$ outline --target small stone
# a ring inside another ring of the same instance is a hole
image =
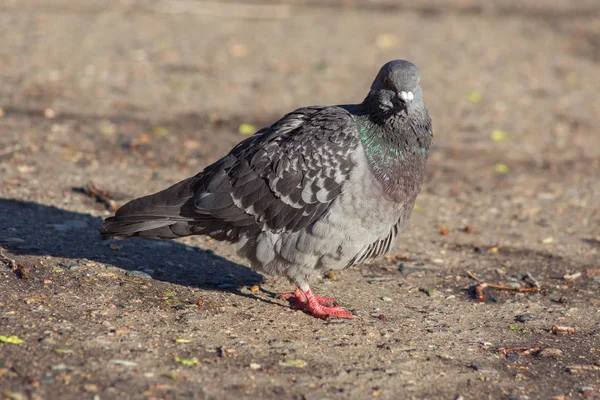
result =
[[[382,297],[381,296],[381,300],[385,302],[391,302],[393,301],[392,298],[388,297],[384,297],[386,296]]]
[[[60,266],[72,271],[75,271],[80,269],[83,268],[83,265],[73,261],[65,261],[67,262],[62,262],[58,264]]]
[[[473,362],[474,363],[469,364],[468,367],[471,368],[476,371],[480,371],[484,370],[484,368],[481,364]]]
[[[261,365],[256,363],[252,363],[249,365],[250,369],[255,370],[257,370],[261,368]]]
[[[426,294],[430,297],[439,297],[440,295],[439,291],[433,288],[419,288],[419,292],[420,291]]]
[[[307,362],[301,359],[287,359],[283,361],[279,361],[279,365],[284,367],[288,367],[303,368],[307,366]]]
[[[582,385],[576,385],[575,388],[577,391],[581,393],[586,392],[593,392],[594,388],[592,386]]]
[[[542,350],[536,354],[538,357],[547,358],[553,358],[557,359],[563,356],[563,352],[559,349],[555,348],[547,348]]]
[[[401,274],[406,275],[410,273],[416,272],[418,271],[417,268],[414,267],[409,264],[410,263],[404,262],[399,262],[397,265],[398,269]]]
[[[84,390],[88,391],[86,392],[90,392],[94,393],[99,391],[98,386],[94,384],[84,384]]]
[[[50,119],[52,119],[56,117],[56,111],[50,108],[45,108],[43,111],[44,117]]]
[[[132,271],[127,271],[126,274],[127,276],[140,278],[141,279],[152,279],[152,276],[146,272],[134,270]]]
[[[201,322],[205,319],[200,314],[196,313],[185,313],[178,317],[178,320],[183,323],[190,324],[196,324]]]
[[[46,337],[40,340],[41,345],[42,344],[45,345],[52,346],[56,345],[57,341],[50,337]]]
[[[120,365],[124,366],[131,367],[137,366],[137,363],[135,362],[130,361],[126,360],[114,359],[109,361],[113,364]]]
[[[538,318],[531,314],[520,314],[515,317],[515,320],[516,322],[525,323],[534,321]]]

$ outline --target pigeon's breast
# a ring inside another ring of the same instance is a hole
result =
[[[267,273],[287,276],[293,281],[305,279],[328,270],[339,270],[347,267],[356,256],[367,246],[379,240],[384,240],[395,225],[400,231],[408,220],[413,207],[414,197],[402,197],[400,193],[391,195],[379,179],[373,175],[364,152],[357,151],[352,155],[354,167],[349,178],[344,184],[341,194],[334,200],[328,210],[316,221],[301,231],[276,233],[272,232],[264,232],[252,241],[256,244],[253,267]]]
[[[293,262],[310,261],[317,270],[344,269],[350,262],[365,246],[387,237],[392,227],[399,224],[404,225],[410,215],[414,199],[400,202],[384,194],[381,182],[374,177],[369,168],[365,155],[361,151],[354,154],[355,167],[349,180],[345,182],[342,193],[320,219],[294,237],[287,238],[279,253],[285,258]]]

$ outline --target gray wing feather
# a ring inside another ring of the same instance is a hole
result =
[[[219,240],[238,241],[242,236],[251,237],[263,231],[285,232],[301,230],[319,218],[339,194],[353,166],[349,156],[358,146],[359,137],[353,117],[344,109],[336,107],[322,107],[316,106],[298,109],[240,143],[227,155],[198,174],[156,194],[133,200],[117,211],[116,215],[104,221],[101,231],[103,237],[120,237],[135,236],[168,239],[195,234],[204,234]]]
[[[342,187],[353,166],[349,156],[358,146],[359,137],[353,118],[346,110],[335,107],[308,107],[294,111],[235,147],[222,161],[208,168],[203,183],[195,194],[194,210],[199,214],[213,216],[218,227],[214,233],[218,236],[226,229],[223,225],[243,225],[248,228],[230,232],[236,235],[243,233],[256,233],[260,231],[293,232],[304,228],[320,217],[334,199],[341,193]],[[237,240],[237,237],[227,237],[228,240]]]

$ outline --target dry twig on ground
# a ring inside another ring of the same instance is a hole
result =
[[[571,327],[563,326],[553,325],[551,331],[552,329],[552,332],[556,334],[556,333],[565,332],[569,334],[573,334],[575,333],[575,329]]]
[[[97,188],[93,182],[89,182],[85,187],[76,189],[77,191],[85,194],[90,197],[95,198],[99,202],[103,204],[109,211],[114,212],[120,207],[118,203],[111,198],[113,197],[110,192]]]
[[[502,348],[498,349],[498,353],[504,355],[510,354],[517,353],[520,355],[527,355],[541,350],[541,346],[537,345],[532,345],[532,346],[510,347]]]
[[[476,277],[473,273],[466,269],[466,274],[471,278],[477,282],[478,282],[482,289],[489,288],[512,291],[527,293],[536,292],[540,292],[542,288],[538,287],[523,288],[521,287],[514,287],[502,285],[488,283]],[[477,292],[477,286],[476,289]]]

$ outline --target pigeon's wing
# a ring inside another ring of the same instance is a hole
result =
[[[193,233],[207,234],[216,238],[234,241],[243,233],[266,231],[297,231],[304,228],[319,218],[340,193],[354,166],[350,155],[359,145],[359,136],[353,117],[344,109],[336,107],[309,107],[296,110],[237,145],[227,156],[204,171],[194,196],[193,209],[196,228]]]

